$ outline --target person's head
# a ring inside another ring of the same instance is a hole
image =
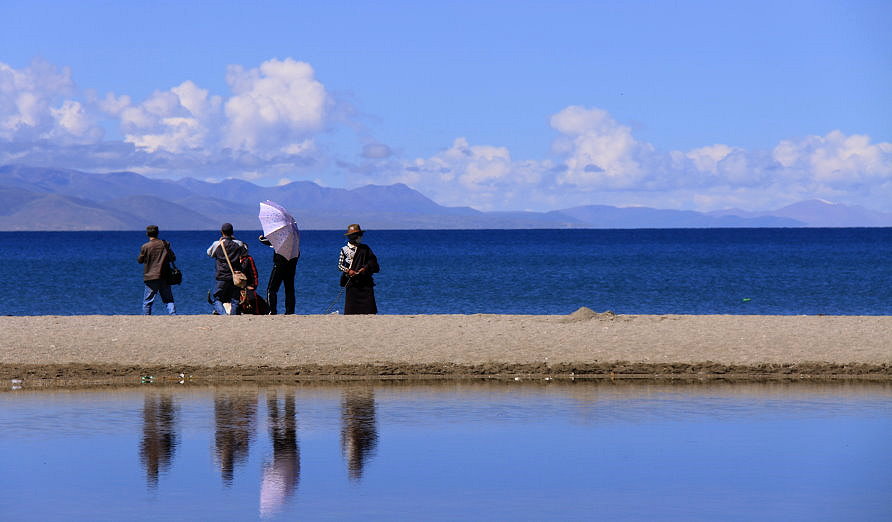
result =
[[[221,232],[223,236],[230,237],[233,235],[233,225],[230,223],[224,223],[221,227]]]
[[[146,235],[150,238],[157,238],[159,233],[159,229],[157,225],[150,225],[146,227]]]
[[[359,224],[352,224],[348,226],[345,235],[351,243],[359,243],[364,233]]]

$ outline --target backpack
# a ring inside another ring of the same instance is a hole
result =
[[[245,315],[267,315],[269,311],[268,303],[253,290],[249,289],[242,289],[240,293],[239,310],[240,314]]]

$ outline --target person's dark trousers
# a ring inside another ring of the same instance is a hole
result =
[[[240,294],[240,290],[229,280],[216,280],[213,296],[213,306],[218,315],[227,315],[223,303],[228,301],[230,304],[230,315],[239,315],[238,305]]]
[[[284,284],[285,304],[284,314],[294,314],[295,308],[295,292],[294,281],[298,257],[288,260],[283,256],[279,254],[274,254],[274,265],[271,272],[267,292],[267,300],[269,307],[269,313],[273,315],[277,314],[277,293],[281,285]]]

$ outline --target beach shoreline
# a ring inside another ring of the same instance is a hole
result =
[[[569,315],[398,315],[358,316],[324,315],[296,316],[54,316],[0,317],[0,378],[6,384],[14,380],[41,387],[94,383],[139,384],[151,375],[153,382],[241,382],[300,379],[551,378],[696,380],[827,379],[892,380],[892,316],[615,315],[582,308]]]

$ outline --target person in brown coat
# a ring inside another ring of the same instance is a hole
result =
[[[154,300],[159,294],[170,315],[176,315],[176,309],[172,290],[165,277],[171,261],[175,261],[176,257],[171,248],[170,243],[158,238],[159,228],[155,225],[146,226],[146,234],[149,240],[141,246],[137,262],[144,265],[144,286],[143,313],[151,316]]]

